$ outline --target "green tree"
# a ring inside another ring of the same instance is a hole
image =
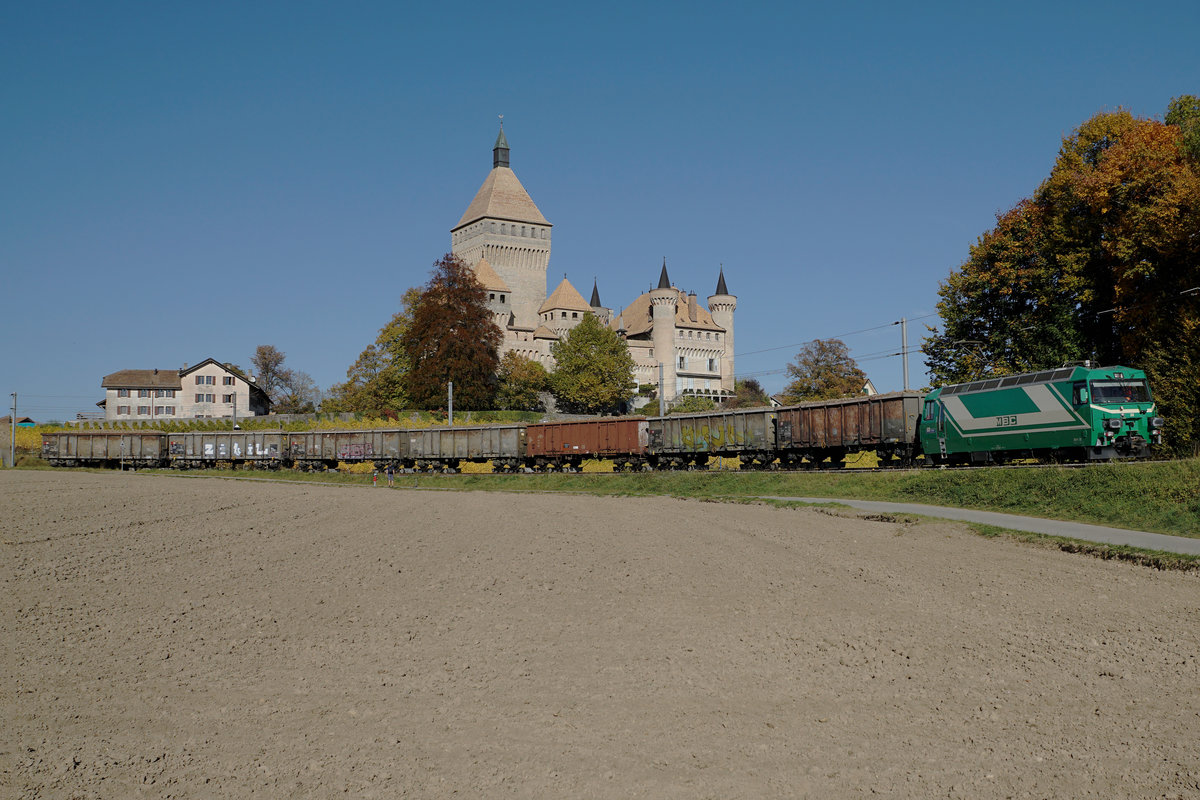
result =
[[[1200,98],[1193,95],[1183,95],[1171,100],[1164,121],[1167,125],[1176,127],[1180,129],[1180,144],[1188,158],[1194,161],[1200,161]]]
[[[670,406],[667,415],[690,413],[699,413],[713,410],[716,408],[716,404],[711,398],[694,395],[687,395]]]
[[[404,386],[416,407],[424,409],[444,408],[447,404],[448,383],[454,382],[454,408],[465,410],[480,410],[492,407],[497,389],[498,352],[502,336],[487,306],[487,294],[470,268],[455,255],[447,254],[434,263],[432,276],[413,306],[412,321],[401,337],[401,346],[410,364]]]
[[[758,380],[752,378],[748,379],[735,381],[735,394],[724,401],[724,407],[728,409],[758,407],[770,405],[770,399]]]
[[[616,410],[633,396],[635,382],[632,375],[634,364],[624,341],[613,331],[601,325],[591,312],[585,314],[580,323],[567,334],[566,338],[551,345],[551,352],[556,362],[556,368],[551,377],[551,389],[560,407],[581,413],[600,413]]]
[[[539,393],[549,390],[549,375],[542,364],[511,351],[501,357],[498,375],[499,386],[496,401],[497,408],[508,410],[543,410],[543,405]]]
[[[347,371],[347,381],[331,388],[329,397],[321,406],[324,411],[346,411],[376,413],[400,412],[411,404],[406,388],[406,379],[409,363],[402,345],[404,334],[412,323],[413,309],[420,295],[420,289],[410,288],[402,296],[401,309],[380,329],[374,342],[365,349]]]
[[[1044,209],[1027,199],[997,218],[997,227],[987,232],[970,248],[970,258],[940,286],[938,310],[944,324],[940,332],[932,331],[924,346],[930,371],[942,382],[959,382],[990,375],[1012,374],[1079,357],[1081,343],[1074,312],[1080,300],[1081,283],[1077,275],[1064,276],[1046,252]]]
[[[783,398],[786,403],[796,403],[808,400],[832,399],[857,395],[861,393],[867,377],[849,354],[847,346],[839,339],[813,340],[797,354],[795,362],[788,365],[787,373],[794,380],[784,389]]]

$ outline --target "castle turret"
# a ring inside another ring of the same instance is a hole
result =
[[[595,278],[593,288],[589,304],[591,308],[591,313],[595,316],[602,326],[608,327],[612,320],[612,309],[603,306],[598,293],[598,284]]]
[[[708,297],[708,308],[714,323],[723,328],[724,355],[721,359],[721,389],[730,392],[735,391],[734,354],[734,313],[737,303],[737,298],[729,293],[724,278],[722,265],[714,295]]]
[[[651,305],[653,354],[655,362],[662,364],[663,385],[662,392],[664,400],[671,401],[678,395],[675,350],[676,327],[675,321],[679,296],[679,291],[671,286],[664,259],[658,287],[649,293]]]

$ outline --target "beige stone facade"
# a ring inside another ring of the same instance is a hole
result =
[[[503,335],[502,353],[512,351],[553,368],[551,345],[565,336],[588,312],[625,338],[634,362],[634,377],[638,384],[657,384],[662,365],[665,398],[669,401],[686,394],[718,396],[734,391],[734,312],[737,298],[727,292],[722,268],[718,275],[717,290],[703,307],[694,293],[686,293],[671,284],[664,260],[658,288],[641,295],[619,312],[602,306],[595,283],[590,302],[564,276],[553,292],[546,294],[552,224],[545,218],[510,167],[508,143],[502,128],[493,149],[493,167],[451,234],[452,252],[473,267],[488,296],[488,304]]]

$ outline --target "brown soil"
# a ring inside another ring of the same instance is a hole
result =
[[[821,797],[1196,797],[1200,791],[1200,584],[1198,578],[980,538],[953,524],[898,524],[763,507],[670,500],[409,491],[135,475],[13,471],[0,474],[0,692],[0,794],[22,797],[592,797],[702,798]]]

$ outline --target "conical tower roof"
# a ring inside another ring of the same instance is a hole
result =
[[[594,278],[594,284],[591,296],[590,303],[591,308],[603,308],[598,292],[598,283]]]
[[[476,278],[483,288],[495,291],[507,292],[511,291],[509,287],[506,283],[495,271],[486,258],[480,258],[474,269]]]
[[[470,204],[452,231],[484,218],[531,223],[550,227],[551,223],[547,221],[508,164],[508,142],[501,127],[494,150],[494,165]]]
[[[671,288],[671,284],[667,270],[665,257],[663,258],[663,264],[657,289],[667,289]]]
[[[715,293],[715,295],[729,295],[723,273],[723,264],[720,270],[719,277]]]
[[[573,286],[565,277],[537,312],[541,314],[551,310],[591,311],[591,307],[579,292]]]

